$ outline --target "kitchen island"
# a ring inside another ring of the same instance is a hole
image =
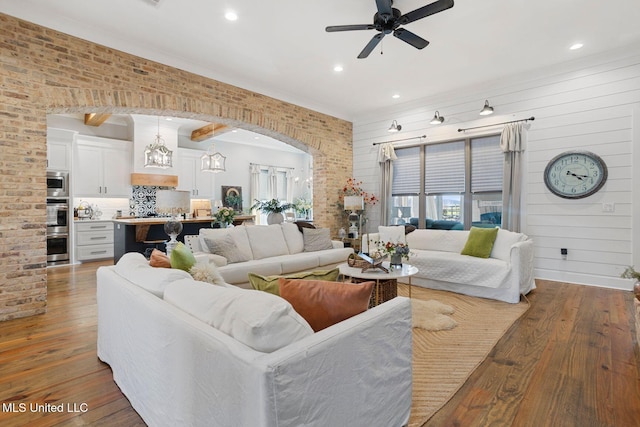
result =
[[[147,249],[156,247],[164,251],[164,244],[169,238],[164,230],[164,225],[170,218],[118,218],[113,220],[114,226],[114,263],[117,263],[121,256],[128,252],[138,252],[144,254]],[[213,219],[208,217],[206,218],[197,218],[180,220],[183,226],[182,232],[176,240],[184,242],[184,235],[198,235],[201,228],[212,228]],[[254,217],[249,215],[241,215],[234,217],[234,225],[239,225],[248,222],[253,222]]]

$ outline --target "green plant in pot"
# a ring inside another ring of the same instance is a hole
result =
[[[274,199],[262,201],[256,199],[255,202],[251,207],[252,210],[258,210],[262,212],[267,214],[267,224],[276,224],[284,222],[284,217],[283,212],[293,207],[291,203],[283,203],[278,200],[274,198]]]
[[[638,300],[640,300],[640,272],[636,271],[633,266],[628,266],[622,274],[621,277],[624,278],[631,279],[635,279],[636,281],[633,288],[634,292],[635,295]]]

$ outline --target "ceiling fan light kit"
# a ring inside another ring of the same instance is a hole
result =
[[[488,100],[485,100],[484,106],[480,112],[479,114],[485,116],[483,115],[488,115],[493,114],[494,110],[494,108],[490,106]]]
[[[443,116],[440,116],[439,111],[436,111],[434,115],[434,116],[430,122],[430,124],[434,125],[438,125],[443,123],[445,119],[444,118]]]
[[[393,0],[376,0],[377,11],[373,17],[373,24],[342,25],[325,27],[327,32],[332,32],[366,30],[375,30],[379,32],[372,38],[358,56],[359,59],[367,58],[369,55],[386,35],[390,34],[399,39],[418,49],[424,49],[430,42],[404,28],[399,27],[448,9],[454,6],[454,0],[438,0],[432,3],[407,13],[403,14],[397,9],[392,7]]]
[[[398,124],[396,120],[393,120],[392,124],[391,125],[388,129],[389,132],[399,132],[402,128],[402,126]]]

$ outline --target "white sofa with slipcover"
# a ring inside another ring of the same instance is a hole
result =
[[[400,427],[408,422],[411,404],[412,371],[411,309],[409,299],[399,297],[314,333],[286,300],[266,292],[242,289],[229,285],[219,286],[193,280],[186,271],[151,267],[140,253],[128,253],[114,266],[101,266],[97,272],[98,334],[97,356],[112,368],[114,380],[146,423],[152,426],[270,427],[383,425]]]
[[[185,243],[191,250],[198,261],[206,260],[215,264],[226,282],[237,286],[250,288],[248,273],[254,273],[265,276],[282,275],[319,269],[329,269],[346,261],[349,255],[353,252],[352,248],[345,248],[342,242],[329,240],[328,229],[300,232],[295,223],[283,223],[265,226],[261,225],[239,226],[221,229],[201,229],[199,236],[185,236]],[[210,247],[213,241],[230,253],[228,257],[213,253]],[[317,238],[324,230],[325,234],[320,246],[316,244],[319,240],[308,237],[312,234]],[[236,249],[227,250],[231,242]]]
[[[368,252],[368,245],[375,249],[373,242],[398,242],[407,243],[411,252],[410,259],[406,262],[417,267],[419,271],[412,279],[412,284],[428,288],[452,291],[458,293],[516,303],[520,301],[520,294],[524,295],[535,288],[533,259],[533,241],[524,234],[499,229],[488,259],[461,254],[469,236],[470,230],[451,230],[417,229],[405,235],[405,228],[401,226],[381,226],[378,233],[371,233],[362,237],[363,252]]]

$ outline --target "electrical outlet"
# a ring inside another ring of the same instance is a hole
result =
[[[611,202],[604,202],[602,205],[602,211],[605,212],[614,212],[615,210],[615,203]]]

